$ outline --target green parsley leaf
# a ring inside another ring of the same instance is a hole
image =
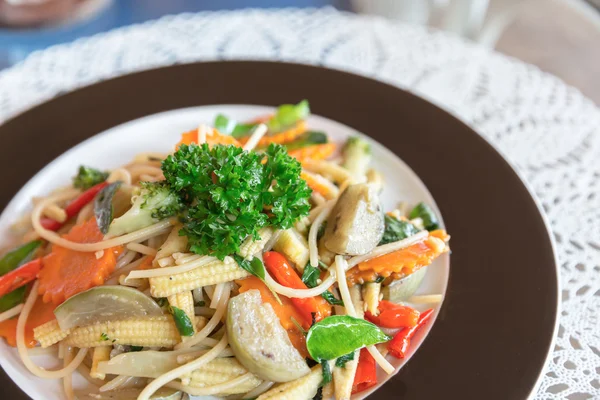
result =
[[[258,257],[254,257],[250,260],[245,259],[239,255],[235,254],[233,256],[238,265],[245,270],[255,276],[264,281],[265,277],[265,268],[262,262]]]

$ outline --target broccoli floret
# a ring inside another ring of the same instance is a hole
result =
[[[124,214],[118,218],[114,219],[109,228],[107,235],[111,237],[121,235],[135,231],[151,225],[161,220],[177,214],[182,208],[182,204],[178,195],[171,190],[166,182],[147,182],[143,183],[139,195],[135,198],[131,208]]]
[[[104,172],[93,168],[84,166],[80,166],[77,175],[73,179],[73,186],[82,190],[86,190],[96,185],[105,181],[108,177],[108,172]]]

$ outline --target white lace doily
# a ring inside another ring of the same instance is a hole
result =
[[[361,17],[328,9],[316,10],[246,10],[231,12],[184,14],[125,28],[34,53],[22,63],[0,73],[0,121],[60,93],[104,79],[137,70],[183,62],[222,59],[276,59],[323,65],[371,76],[416,92],[452,111],[476,129],[506,155],[528,181],[543,205],[553,229],[561,268],[562,298],[560,329],[550,364],[536,395],[536,399],[600,399],[600,110],[576,90],[534,67],[481,48],[446,34],[369,17]]]

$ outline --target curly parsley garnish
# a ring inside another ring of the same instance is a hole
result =
[[[310,190],[300,177],[301,167],[297,160],[289,156],[283,146],[271,144],[265,153],[249,152],[237,147],[218,145],[210,149],[207,144],[200,145],[181,145],[177,152],[162,163],[162,170],[171,192],[177,194],[186,206],[180,217],[183,223],[181,234],[187,236],[192,251],[198,254],[210,254],[221,259],[236,252],[244,239],[249,236],[259,239],[258,230],[267,226],[288,230],[299,218],[308,214]]]

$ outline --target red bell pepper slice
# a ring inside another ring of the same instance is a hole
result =
[[[413,308],[401,305],[385,300],[380,300],[378,308],[380,314],[376,316],[368,311],[365,314],[365,319],[381,327],[390,328],[402,328],[415,326],[418,322],[420,313]]]
[[[90,203],[101,190],[109,184],[107,181],[96,185],[87,190],[82,193],[64,208],[67,216],[67,220],[77,215],[83,207]],[[40,222],[43,227],[48,230],[56,231],[62,227],[64,223],[59,222],[53,219],[45,217],[46,218],[41,218]]]
[[[418,322],[415,326],[405,328],[398,332],[390,342],[388,342],[388,349],[389,353],[395,357],[400,358],[404,358],[409,347],[411,339],[420,328],[426,324],[433,314],[434,310],[432,309],[428,309],[420,314]]]
[[[376,364],[373,358],[366,348],[362,348],[360,352],[359,361],[354,378],[352,389],[352,394],[354,394],[365,390],[377,384]]]
[[[279,284],[296,289],[306,289],[308,288],[284,256],[277,252],[271,251],[263,254],[263,258],[265,266],[270,273]],[[308,329],[312,324],[312,316],[314,313],[315,320],[319,321],[331,314],[331,306],[321,296],[306,298],[290,298],[293,304],[303,317],[303,328]]]
[[[27,284],[35,279],[42,266],[42,259],[38,258],[27,263],[16,269],[15,269],[0,277],[0,297],[15,290],[16,289]]]

